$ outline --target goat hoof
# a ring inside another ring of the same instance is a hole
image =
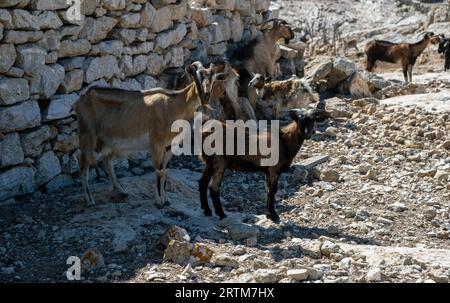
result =
[[[156,208],[161,210],[162,209],[164,208],[164,205],[162,204],[156,204]]]
[[[219,216],[220,220],[223,220],[227,218],[228,217],[224,214],[220,214]]]
[[[280,217],[275,213],[270,213],[266,214],[266,217],[275,223],[279,223],[280,221]]]
[[[119,195],[121,199],[122,198],[123,199],[128,198],[129,194],[125,192],[121,192]]]
[[[163,206],[169,206],[172,204],[168,201],[165,201]]]
[[[211,217],[212,216],[212,212],[211,209],[205,209],[204,211],[204,215],[208,217]]]

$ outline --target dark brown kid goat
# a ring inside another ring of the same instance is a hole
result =
[[[271,132],[264,132],[257,134],[256,142],[265,142],[272,147],[276,145],[278,149],[278,160],[275,165],[269,166],[263,166],[262,164],[266,156],[262,156],[260,150],[254,155],[250,155],[249,150],[251,150],[250,141],[250,135],[248,129],[238,129],[238,133],[245,134],[245,152],[240,156],[236,151],[236,135],[234,139],[235,152],[231,155],[226,154],[222,155],[206,155],[203,150],[202,158],[206,165],[199,183],[201,206],[206,216],[212,216],[212,212],[208,204],[207,192],[208,185],[216,214],[222,219],[226,218],[220,199],[220,186],[226,169],[245,172],[263,172],[265,175],[265,185],[267,196],[266,216],[274,222],[279,221],[279,217],[275,209],[275,195],[277,191],[278,181],[280,175],[288,170],[301,147],[304,141],[311,138],[314,133],[315,121],[324,115],[323,110],[316,109],[308,111],[297,109],[292,109],[290,113],[293,122],[284,128],[279,130],[279,137],[277,142],[273,141]],[[222,146],[234,143],[225,141],[225,133],[231,129],[228,124],[222,123],[223,138]],[[204,138],[210,133],[204,132]]]

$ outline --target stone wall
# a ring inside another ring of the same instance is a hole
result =
[[[55,191],[72,184],[78,170],[78,151],[77,124],[72,107],[89,85],[106,86],[131,90],[148,89],[157,86],[167,86],[171,75],[181,70],[185,64],[197,60],[210,61],[211,57],[223,55],[229,46],[251,38],[258,34],[255,26],[274,13],[269,10],[270,0],[208,0],[204,1],[168,0],[81,0],[81,20],[70,18],[72,12],[77,12],[77,0],[68,1],[64,0],[0,0],[0,202],[38,190]],[[128,168],[131,162],[135,165],[134,173],[143,172],[141,163],[148,164],[145,156],[138,157],[119,163]]]

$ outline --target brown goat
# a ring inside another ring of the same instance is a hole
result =
[[[432,32],[427,32],[421,41],[413,44],[407,43],[395,43],[379,40],[375,40],[368,43],[365,52],[367,56],[367,64],[366,69],[371,72],[372,72],[377,61],[382,61],[392,63],[396,63],[401,62],[402,65],[405,82],[412,82],[412,71],[417,59],[428,46],[430,42],[437,43],[439,39]]]
[[[247,86],[252,79],[254,74],[260,74],[266,76],[275,77],[276,63],[278,59],[277,52],[277,43],[280,39],[284,39],[287,45],[295,36],[293,31],[286,21],[278,19],[272,19],[265,22],[261,25],[262,35],[252,40],[245,45],[235,50],[231,57],[230,61],[238,70],[240,77],[239,83],[240,85],[240,96],[248,98],[253,108],[256,109],[256,93],[255,89]]]
[[[256,75],[249,85],[256,88],[258,93],[258,106],[264,106],[272,108],[272,114],[268,117],[257,117],[260,119],[279,119],[279,115],[280,111],[284,111],[293,108],[306,108],[313,102],[319,102],[320,100],[319,96],[304,79],[294,77],[290,79],[282,81],[271,81],[267,78],[265,79],[260,75]]]
[[[201,67],[194,65],[190,65],[185,69],[195,80],[183,90],[175,91],[158,88],[139,92],[105,88],[91,88],[80,98],[75,108],[79,119],[80,163],[81,182],[87,205],[96,204],[89,190],[88,182],[89,166],[97,164],[96,153],[102,153],[104,165],[112,181],[114,188],[126,196],[126,192],[117,180],[113,166],[113,159],[129,152],[149,150],[152,156],[153,165],[157,175],[157,196],[161,206],[168,201],[165,191],[167,176],[167,171],[166,167],[171,157],[171,142],[178,134],[170,132],[173,122],[180,119],[191,120],[196,109],[203,105],[207,105],[211,98],[218,98],[224,93],[224,75],[216,75],[212,81],[203,77]]]
[[[275,207],[275,197],[278,181],[280,174],[288,170],[305,139],[310,139],[314,133],[314,126],[316,118],[320,116],[320,112],[316,110],[306,112],[303,110],[296,109],[289,111],[294,122],[279,131],[279,137],[277,143],[272,139],[272,132],[260,132],[256,138],[257,142],[267,142],[271,147],[276,145],[279,151],[277,164],[270,166],[263,166],[262,161],[267,157],[262,155],[259,149],[256,155],[250,155],[249,150],[251,150],[250,141],[250,132],[246,129],[237,129],[239,133],[244,134],[246,147],[244,155],[239,155],[235,149],[233,155],[226,154],[222,155],[206,155],[204,151],[202,157],[206,165],[199,183],[201,206],[206,216],[211,216],[212,212],[208,205],[207,190],[209,186],[211,196],[216,214],[223,220],[226,216],[221,205],[220,196],[220,186],[226,169],[247,172],[264,172],[266,179],[265,183],[267,195],[267,200],[266,213],[267,217],[274,221],[278,221],[279,217],[276,212]],[[231,142],[226,142],[225,132],[234,131],[229,124],[222,124],[222,128],[224,141],[219,143],[226,147]],[[234,145],[236,149],[237,143],[237,136],[234,136]],[[204,137],[210,133],[205,132]]]

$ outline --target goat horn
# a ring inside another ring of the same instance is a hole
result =
[[[299,109],[291,109],[289,112],[291,116],[294,120],[304,119],[305,118],[305,114],[303,110]]]

